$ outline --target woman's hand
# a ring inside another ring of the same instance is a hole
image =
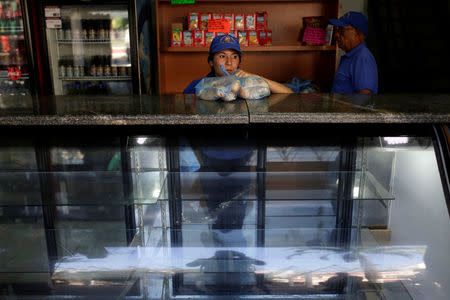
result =
[[[249,77],[249,76],[261,78],[261,76],[255,74],[249,73],[241,69],[239,69],[232,75],[234,75],[241,78]]]

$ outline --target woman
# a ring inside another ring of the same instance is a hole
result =
[[[230,35],[222,35],[214,38],[210,46],[208,59],[208,63],[211,68],[211,72],[205,77],[218,77],[226,75],[220,66],[222,65],[225,71],[230,74],[243,78],[250,76],[261,78],[266,81],[269,86],[271,93],[294,93],[291,89],[279,83],[258,75],[252,74],[240,69],[239,68],[242,52],[240,48],[239,41],[234,37]],[[195,94],[195,88],[202,78],[195,80],[188,85],[183,92],[183,94]]]

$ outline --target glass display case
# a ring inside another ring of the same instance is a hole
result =
[[[29,143],[5,138],[0,146],[0,223],[0,294],[7,299],[21,298],[60,299],[87,297],[94,299],[201,299],[206,298],[229,299],[240,297],[255,299],[265,298],[352,299],[447,299],[449,294],[449,218],[432,137],[412,135],[372,136],[339,136],[287,138],[270,132],[264,140],[237,130],[232,137],[216,131],[214,135],[146,133],[116,136],[35,138]]]

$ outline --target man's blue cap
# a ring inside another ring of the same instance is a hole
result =
[[[230,35],[220,35],[222,36],[217,36],[212,40],[209,51],[211,53],[215,53],[228,49],[232,49],[238,52],[238,53],[242,53],[238,39]]]
[[[368,35],[368,23],[367,19],[362,13],[358,12],[350,11],[352,12],[348,12],[338,19],[331,19],[330,18],[329,23],[336,26],[346,26],[350,25],[357,29],[358,29],[365,35],[366,39]]]

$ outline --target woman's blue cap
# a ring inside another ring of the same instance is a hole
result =
[[[238,39],[230,35],[220,35],[222,36],[217,36],[212,40],[209,51],[211,53],[215,53],[228,49],[232,49],[236,51],[241,54],[242,53]]]
[[[346,26],[350,25],[359,30],[367,37],[368,35],[368,23],[367,19],[362,13],[358,12],[350,11],[352,12],[348,12],[338,19],[331,19],[330,18],[329,23],[335,26]]]

